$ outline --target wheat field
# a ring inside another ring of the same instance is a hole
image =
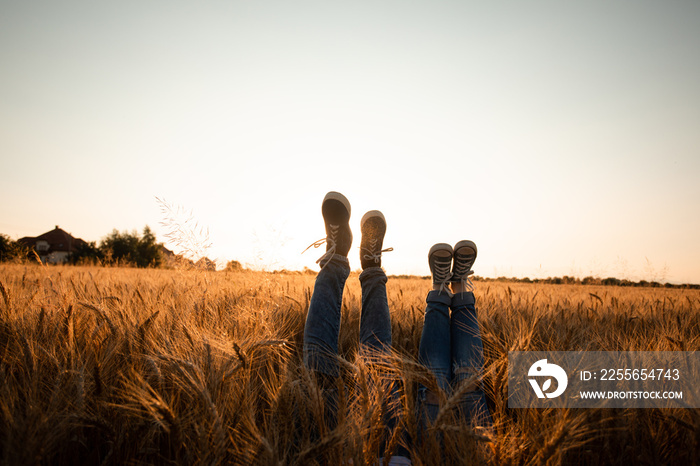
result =
[[[317,381],[301,364],[303,326],[316,275],[299,273],[219,272],[0,264],[0,462],[6,464],[374,464],[384,430],[381,420],[387,392],[393,384],[400,388],[399,425],[388,437],[389,447],[408,442],[414,464],[698,464],[700,460],[700,413],[693,409],[549,409],[507,409],[507,353],[512,350],[700,350],[700,290],[477,282],[475,291],[486,360],[484,387],[490,401],[494,425],[491,431],[477,430],[454,413],[459,393],[445,399],[436,422],[423,433],[421,443],[407,440],[418,436],[415,406],[417,384],[436,385],[417,359],[428,279],[391,277],[387,286],[392,317],[394,354],[380,365],[357,357],[361,295],[356,273],[351,274],[345,289],[339,348],[348,373],[339,403],[337,426],[330,428],[324,423],[323,398]]]

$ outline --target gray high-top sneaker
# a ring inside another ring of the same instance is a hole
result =
[[[440,285],[440,291],[446,291],[449,293],[448,285],[452,275],[451,272],[453,257],[453,249],[449,244],[443,243],[439,243],[432,246],[429,252],[428,259],[432,277],[432,281],[434,285]]]
[[[454,245],[454,262],[452,270],[452,277],[450,281],[455,282],[462,282],[462,283],[467,291],[473,291],[473,285],[469,277],[470,275],[474,273],[471,269],[477,257],[477,248],[474,242],[467,240],[463,240]]]

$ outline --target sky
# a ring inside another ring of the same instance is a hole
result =
[[[315,268],[322,250],[301,251],[325,235],[320,203],[328,190],[344,193],[352,205],[353,248],[350,253],[351,268],[359,269],[360,219],[366,210],[382,210],[388,222],[382,266],[391,274],[428,275],[427,252],[434,243],[471,239],[478,245],[476,275],[541,278],[568,275],[700,284],[700,1],[593,0],[585,2],[539,1],[348,1],[126,0],[118,2],[0,0],[0,231],[14,239],[42,234],[58,225],[75,236],[97,242],[112,231],[140,231],[150,225],[161,242],[173,224],[196,225],[207,255],[223,264],[232,259],[263,270]]]

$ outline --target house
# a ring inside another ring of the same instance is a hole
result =
[[[85,241],[75,237],[63,230],[57,224],[55,229],[36,237],[24,237],[19,239],[18,242],[35,251],[39,256],[42,262],[55,264],[64,263],[69,257],[73,253],[80,247],[86,245]]]

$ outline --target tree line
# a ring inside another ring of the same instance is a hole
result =
[[[505,282],[539,283],[559,285],[563,284],[576,285],[591,285],[610,286],[633,287],[654,287],[677,288],[700,289],[700,285],[696,284],[681,284],[661,283],[653,280],[649,281],[645,280],[633,281],[626,279],[620,279],[613,277],[602,278],[589,276],[582,278],[567,276],[561,277],[552,277],[531,279],[527,277],[522,278],[510,277],[487,278],[477,277],[472,278],[475,280]]]
[[[94,241],[90,242],[80,241],[69,255],[65,263],[72,265],[106,265],[163,268],[190,268],[213,271],[217,268],[215,262],[207,257],[201,257],[196,262],[182,255],[176,254],[165,247],[163,243],[159,243],[150,227],[145,226],[141,234],[136,231],[128,232],[120,232],[115,229],[98,243]],[[18,241],[12,240],[8,235],[0,233],[0,262],[34,260],[38,260],[39,256],[37,252]],[[245,269],[239,261],[232,260],[227,262],[225,271],[239,271]]]
[[[205,256],[196,262],[169,251],[162,243],[158,243],[150,227],[145,226],[141,235],[136,232],[120,232],[115,229],[98,243],[94,242],[81,242],[68,257],[67,263],[74,265],[83,264],[136,266],[137,267],[182,267],[216,271],[216,263]],[[672,284],[641,280],[637,282],[611,277],[606,278],[590,277],[579,278],[568,276],[537,279],[509,277],[487,278],[474,276],[473,280],[531,283],[596,285],[611,286],[684,288],[700,289],[699,284]],[[0,233],[0,262],[16,260],[33,259],[37,257],[36,253],[17,241],[13,241],[9,236]],[[237,271],[245,268],[238,261],[233,260],[226,263],[225,271]],[[398,278],[408,277],[404,275],[391,275]]]
[[[164,259],[164,245],[157,242],[155,235],[149,227],[145,227],[140,235],[137,231],[127,232],[120,232],[115,229],[98,243],[94,241],[90,242],[79,241],[67,258],[66,263],[73,264],[92,264],[129,265],[139,267],[159,267],[163,265]],[[30,259],[36,259],[38,256],[37,252],[18,241],[12,240],[8,235],[0,234],[0,261],[6,261]]]

